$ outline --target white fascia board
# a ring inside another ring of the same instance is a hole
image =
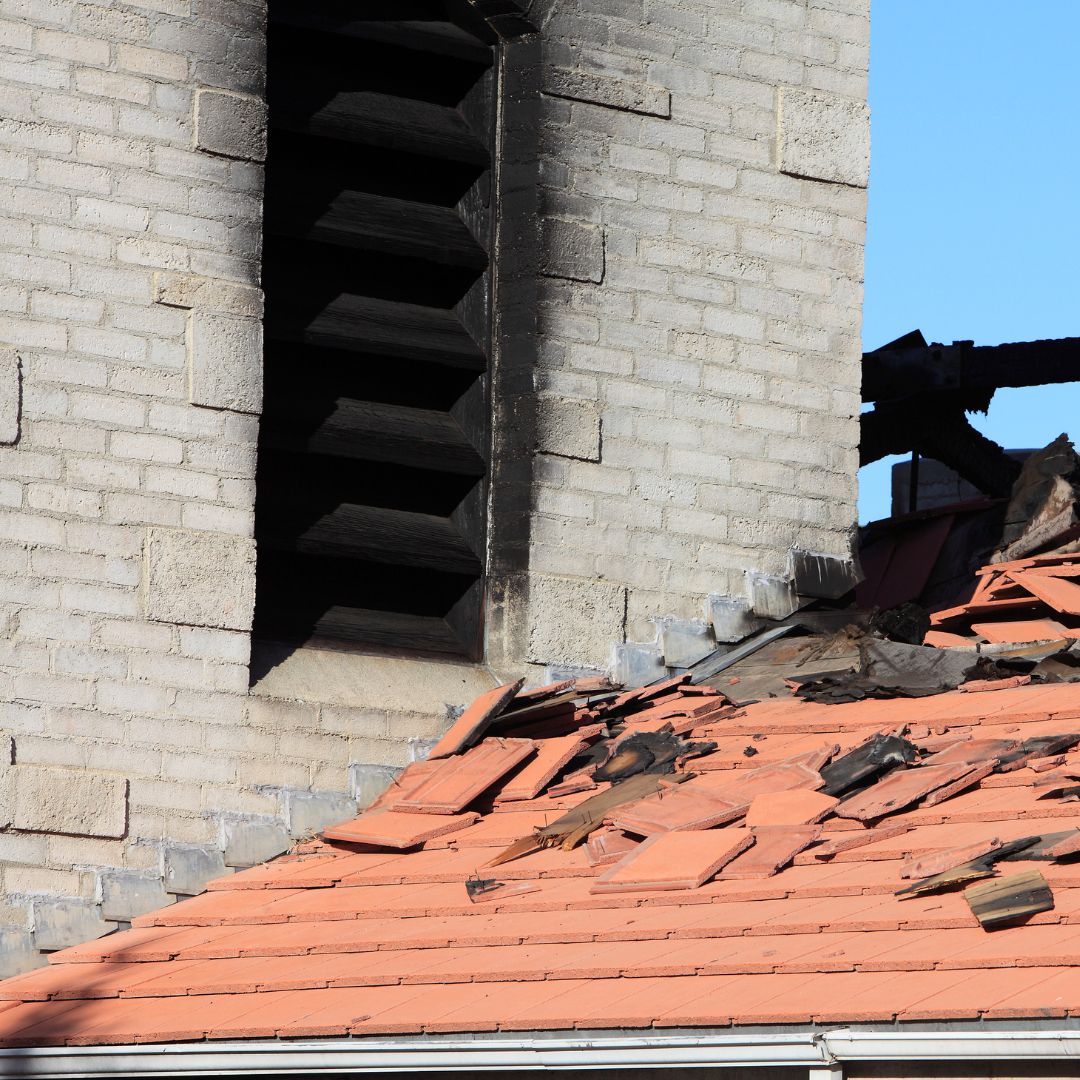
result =
[[[939,1032],[894,1030],[842,1029],[820,1033],[820,1039],[830,1056],[839,1062],[872,1061],[954,1061],[996,1059],[1019,1059],[1036,1060],[1080,1058],[1080,1030],[1006,1030],[989,1028],[980,1030]]]
[[[457,1072],[520,1069],[621,1069],[658,1067],[789,1066],[814,1068],[826,1064],[823,1049],[810,1033],[734,1036],[724,1035],[517,1038],[481,1037],[470,1040],[427,1040],[401,1041],[346,1039],[159,1044],[124,1047],[64,1047],[0,1050],[0,1076],[52,1077],[240,1075],[356,1072],[360,1073]]]
[[[837,1029],[825,1032],[743,1035],[714,1033],[527,1037],[480,1036],[473,1039],[343,1039],[160,1044],[123,1047],[65,1047],[0,1050],[0,1077],[120,1077],[247,1076],[327,1073],[478,1072],[509,1069],[602,1070],[667,1067],[747,1068],[761,1066],[807,1068],[812,1076],[839,1075],[844,1063],[870,1061],[1054,1060],[1080,1058],[1080,1030],[1009,1031],[993,1029],[943,1032],[891,1030]]]

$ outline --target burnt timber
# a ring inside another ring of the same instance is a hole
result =
[[[863,354],[862,400],[876,405],[861,417],[860,465],[866,465],[885,456],[910,451],[939,460],[990,497],[1007,498],[1020,472],[1020,464],[970,424],[965,413],[986,410],[996,389],[1080,381],[1080,337],[977,346],[970,341],[957,341],[950,345],[928,344],[920,331],[913,331],[877,350]]]

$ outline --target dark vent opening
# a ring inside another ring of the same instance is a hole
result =
[[[272,1],[268,31],[269,150],[266,180],[264,276],[266,295],[265,399],[260,438],[256,507],[258,566],[255,632],[259,638],[296,645],[313,641],[475,657],[480,650],[488,441],[487,370],[489,347],[490,152],[493,126],[493,51],[476,26],[449,17],[454,5],[407,0],[356,5],[325,0],[300,6]]]

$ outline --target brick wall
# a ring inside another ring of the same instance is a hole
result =
[[[8,970],[38,962],[38,952],[98,935],[224,871],[263,859],[364,801],[494,675],[485,666],[309,651],[259,665],[251,692],[252,523],[261,358],[260,228],[263,142],[263,6],[253,0],[0,0],[0,892],[0,953]],[[605,669],[622,641],[647,643],[631,656],[641,673],[679,665],[711,642],[709,596],[744,602],[747,569],[784,577],[791,547],[847,556],[857,460],[859,302],[865,201],[866,0],[586,0],[532,5],[536,33],[505,49],[492,505],[487,659],[498,675],[572,664]]]

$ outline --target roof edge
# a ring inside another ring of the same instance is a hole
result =
[[[444,1040],[428,1037],[412,1040],[338,1039],[152,1044],[131,1046],[51,1047],[0,1050],[0,1075],[43,1077],[248,1075],[335,1072],[453,1072],[519,1069],[595,1069],[661,1066],[771,1066],[821,1067],[829,1063],[827,1053],[815,1033],[736,1036],[729,1033],[676,1036],[655,1035],[571,1036],[508,1038],[502,1036]]]
[[[54,1047],[0,1050],[0,1075],[44,1077],[252,1075],[340,1072],[395,1073],[409,1071],[447,1072],[519,1069],[590,1069],[697,1066],[728,1067],[781,1066],[829,1069],[835,1076],[846,1061],[972,1061],[988,1059],[1043,1060],[1080,1057],[1080,1029],[986,1029],[961,1031],[841,1028],[822,1032],[743,1034],[703,1032],[684,1035],[554,1035],[520,1038],[497,1036],[443,1039],[428,1037],[414,1040],[340,1039],[179,1043],[130,1046]]]

